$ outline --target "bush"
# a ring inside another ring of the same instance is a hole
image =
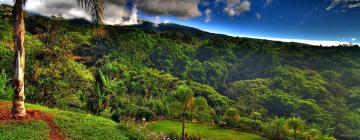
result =
[[[64,109],[74,108],[81,109],[86,107],[86,102],[92,92],[94,85],[93,85],[95,80],[93,75],[90,71],[86,66],[80,63],[70,60],[52,60],[49,62],[42,62],[36,63],[32,65],[32,69],[31,76],[27,76],[31,79],[27,81],[28,86],[27,87],[33,89],[29,92],[27,92],[27,101],[43,104],[53,107],[66,108]]]
[[[170,131],[167,135],[165,139],[176,140],[181,140],[181,135],[179,134],[175,131]],[[188,135],[187,133],[185,134],[186,140],[200,140],[202,139],[200,135],[196,134],[194,134]]]
[[[223,121],[225,121],[227,125],[227,126],[232,127],[238,127],[239,125],[239,123],[238,123],[240,119],[239,111],[235,108],[230,108],[226,110],[225,113],[223,117]]]
[[[124,134],[131,140],[145,140],[146,138],[144,134],[143,134],[139,131],[128,125],[123,124],[119,124],[118,129],[124,133],[122,134]]]
[[[171,131],[167,134],[167,138],[171,140],[177,140],[181,139],[181,136],[175,131]]]
[[[225,121],[226,126],[230,127],[234,127],[235,128],[239,127],[239,122],[227,117],[224,117],[223,120],[224,123]]]
[[[240,126],[239,126],[241,129],[253,131],[259,132],[259,131],[263,130],[263,123],[259,120],[254,120],[246,118],[241,118],[240,122],[239,123]]]
[[[207,123],[207,122],[211,122],[211,117],[212,117],[209,113],[205,112],[200,112],[202,113],[196,113],[195,116],[198,122]]]
[[[226,122],[220,121],[222,122],[219,122],[218,126],[222,128],[225,128],[226,126]]]
[[[140,107],[142,108],[138,108],[136,112],[136,121],[142,121],[142,119],[145,119],[147,121],[155,120],[156,118],[156,114],[148,109],[149,108]]]
[[[287,119],[281,118],[274,117],[276,118],[269,120],[268,121],[264,126],[264,129],[266,133],[267,137],[278,140],[279,139],[284,139],[286,138],[288,134],[288,130],[285,128],[286,120]]]
[[[11,99],[11,87],[9,85],[9,80],[7,76],[7,75],[4,70],[0,73],[0,99]]]
[[[201,140],[201,136],[199,135],[192,134],[187,137],[186,136],[186,140]]]
[[[122,115],[122,111],[121,110],[118,110],[114,111],[114,112],[111,117],[112,120],[118,123],[119,122],[121,121]]]

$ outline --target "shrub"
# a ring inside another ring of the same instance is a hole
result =
[[[146,138],[144,134],[143,134],[139,131],[128,125],[123,124],[119,124],[118,129],[124,133],[122,134],[124,134],[131,140],[145,140]]]
[[[286,121],[287,120],[283,118],[279,118],[275,117],[275,118],[270,120],[264,125],[264,129],[266,133],[267,136],[273,139],[277,139],[275,140],[281,139],[285,139],[287,137],[288,133],[287,129],[285,127]]]
[[[142,119],[145,119],[146,121],[155,120],[156,118],[156,114],[148,109],[149,108],[140,107],[142,108],[138,108],[136,112],[136,120],[138,121],[142,121]]]
[[[259,132],[259,131],[263,130],[263,125],[262,121],[258,120],[254,120],[246,118],[243,117],[243,119],[242,117],[239,123],[241,129],[253,131]]]
[[[120,122],[122,117],[122,110],[117,109],[119,110],[114,111],[113,115],[112,113],[111,119],[115,121],[116,122]]]
[[[175,131],[171,131],[167,134],[167,138],[171,140],[177,140],[181,139],[181,136]]]
[[[4,70],[0,73],[0,99],[11,99],[11,88],[8,84],[9,80],[7,76],[7,75]]]
[[[179,134],[175,131],[170,131],[167,135],[165,139],[176,140],[181,140],[181,135]],[[202,139],[200,135],[196,134],[194,134],[188,135],[187,133],[185,134],[186,140],[200,140]]]
[[[227,125],[227,126],[234,127],[238,127],[238,124],[240,123],[238,123],[240,119],[240,116],[238,110],[234,108],[230,108],[228,109],[227,109],[224,116],[223,117],[223,121],[225,121]]]
[[[220,121],[222,122],[219,122],[218,126],[222,128],[225,128],[226,126],[226,122]]]
[[[196,134],[197,135],[194,134],[189,135],[187,138],[186,136],[186,140],[201,140],[202,139],[200,135]]]

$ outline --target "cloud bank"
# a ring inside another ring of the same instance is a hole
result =
[[[90,21],[91,17],[80,7],[78,5],[76,0],[39,0],[29,0],[25,8],[29,12],[39,14],[45,16],[57,15],[61,14],[65,19],[84,18]],[[104,19],[106,24],[114,25],[116,24],[125,25],[138,24],[136,7],[133,7],[131,11],[128,11],[126,7],[126,0],[109,0],[105,2],[105,13]]]
[[[105,0],[105,23],[113,25],[115,24],[124,25],[139,24],[138,11],[142,11],[145,15],[146,14],[153,16],[174,16],[180,18],[191,18],[201,16],[202,14],[198,7],[200,0]],[[77,0],[28,0],[26,7],[26,10],[29,12],[39,14],[45,16],[58,15],[61,13],[62,16],[67,19],[80,18],[84,18],[91,21],[91,18],[82,8],[77,5]],[[13,0],[0,0],[0,3],[11,4]]]
[[[140,11],[144,14],[156,17],[157,16],[172,16],[183,19],[187,19],[202,16],[204,16],[204,22],[210,22],[212,19],[212,14],[211,4],[218,5],[221,1],[224,5],[223,9],[224,13],[230,16],[238,16],[246,12],[250,11],[251,6],[251,2],[248,0],[217,0],[213,1],[203,0],[105,0],[105,12],[104,21],[106,24],[117,25],[126,25],[139,24],[140,22],[138,15],[138,11]],[[91,21],[91,18],[82,8],[77,5],[77,0],[28,0],[26,7],[26,10],[29,12],[39,14],[45,16],[58,15],[60,14],[66,19],[83,18]],[[0,0],[0,3],[12,4],[12,0]],[[200,11],[199,7],[205,7],[204,11]]]
[[[138,5],[138,8],[142,11],[148,14],[158,16],[163,15],[174,16],[182,18],[190,18],[200,16],[202,15],[198,8],[199,0],[134,0],[133,2]]]

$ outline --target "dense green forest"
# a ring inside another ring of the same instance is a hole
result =
[[[38,16],[27,16],[26,21],[26,100],[33,103],[39,103],[47,106],[82,112],[89,112],[101,116],[111,118],[115,121],[138,121],[144,118],[148,121],[170,119],[179,120],[182,114],[181,99],[178,95],[179,87],[185,86],[190,89],[194,96],[192,105],[186,113],[187,120],[199,123],[206,123],[223,127],[230,127],[262,135],[274,139],[331,139],[360,140],[360,47],[348,45],[328,47],[316,46],[294,43],[288,43],[235,37],[213,34],[194,29],[172,24],[155,27],[146,22],[142,25],[132,26],[98,26],[74,20],[66,22],[60,15],[49,18]],[[12,94],[11,83],[13,56],[12,33],[10,7],[1,6],[0,11],[0,99],[11,99]]]

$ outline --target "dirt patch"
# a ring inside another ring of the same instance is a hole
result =
[[[11,104],[9,103],[0,102],[0,121],[25,121],[38,120],[46,122],[46,123],[50,129],[49,136],[50,136],[52,140],[65,140],[63,139],[65,138],[60,135],[61,131],[61,129],[55,124],[53,120],[53,116],[49,114],[47,114],[39,110],[27,110],[27,114],[24,118],[18,119],[13,119],[11,113]]]
[[[11,114],[10,110],[11,106],[10,103],[0,102],[0,121],[9,120],[11,120]]]

